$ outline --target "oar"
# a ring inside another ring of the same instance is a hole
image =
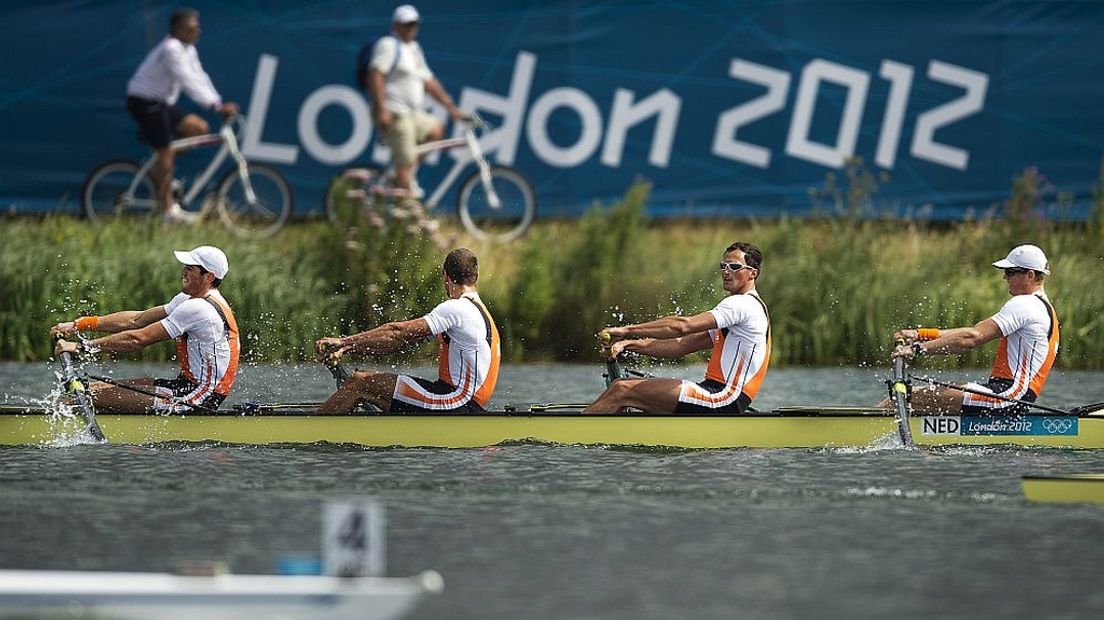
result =
[[[107,377],[92,375],[88,375],[90,379],[103,382],[126,390],[160,399],[160,394],[129,385]],[[173,403],[186,406],[194,410],[210,414],[218,414],[218,411],[202,405],[180,401]]]
[[[607,351],[604,351],[605,363],[607,371],[603,376],[608,389],[616,380],[626,377],[616,356]],[[602,343],[608,346],[612,340],[608,332],[602,332],[601,339]]]
[[[63,352],[60,356],[64,381],[67,388],[74,393],[87,425],[87,429],[95,441],[103,444],[108,440],[96,420],[93,401],[84,383],[80,378],[74,368],[70,352]],[[62,340],[62,335],[58,334],[55,340]]]
[[[939,381],[930,378],[917,376],[910,376],[910,378],[919,381],[964,392],[988,397],[1007,402],[1020,404],[1025,406],[1060,415],[1079,415],[1073,411],[1067,411],[1037,404],[1032,402],[1014,398],[1001,396],[993,393]],[[1097,405],[1090,405],[1077,409],[1089,410]]]
[[[910,386],[905,373],[905,362],[903,358],[899,357],[894,360],[894,377],[890,385],[890,397],[895,402],[899,435],[903,444],[907,448],[915,448],[915,445],[908,419],[909,415],[908,408],[908,397]],[[896,344],[900,346],[904,342],[899,340]]]
[[[326,368],[330,371],[335,380],[337,388],[341,388],[343,384],[351,378],[351,373],[341,364],[340,360],[329,357],[325,363]]]

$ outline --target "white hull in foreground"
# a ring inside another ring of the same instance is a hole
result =
[[[0,619],[44,613],[64,614],[58,617],[104,617],[116,619],[200,620],[291,620],[295,619],[328,620],[348,619],[375,620],[399,618],[408,614],[423,597],[443,590],[443,580],[437,572],[429,571],[407,578],[247,575],[181,576],[164,573],[0,570]]]

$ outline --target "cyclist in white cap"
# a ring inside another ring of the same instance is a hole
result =
[[[178,377],[171,379],[138,378],[120,382],[134,389],[94,382],[91,387],[97,409],[109,412],[155,411],[165,413],[194,411],[188,404],[216,410],[229,393],[237,373],[240,343],[237,324],[232,310],[217,288],[229,271],[225,253],[213,246],[199,246],[190,251],[175,251],[175,257],[181,264],[181,292],[166,304],[139,311],[123,311],[101,316],[86,316],[51,327],[51,334],[70,335],[79,332],[105,332],[109,335],[94,339],[82,339],[77,342],[59,340],[54,354],[111,352],[116,353],[136,351],[165,340],[176,339],[181,371]]]
[[[1041,393],[1059,348],[1059,323],[1054,309],[1044,290],[1044,280],[1050,273],[1047,257],[1038,246],[1027,244],[1014,247],[1006,258],[994,262],[993,266],[1002,270],[1011,297],[997,313],[973,326],[950,329],[923,328],[899,330],[894,337],[907,343],[896,348],[891,357],[909,360],[929,354],[946,355],[963,353],[995,339],[1000,339],[995,360],[988,381],[983,384],[969,383],[964,385],[970,392],[939,386],[914,390],[911,399],[912,409],[918,413],[1023,414],[1028,408],[1007,399],[1034,402]]]
[[[421,17],[412,5],[400,5],[393,12],[391,34],[380,38],[363,50],[362,54],[371,53],[365,64],[364,74],[358,77],[369,93],[375,124],[391,150],[395,173],[394,187],[409,190],[414,187],[414,169],[417,163],[416,146],[425,142],[441,139],[444,135],[444,127],[436,118],[425,111],[425,96],[426,92],[445,107],[452,120],[459,120],[463,115],[445,89],[434,76],[416,39]]]

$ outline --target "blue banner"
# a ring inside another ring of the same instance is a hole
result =
[[[640,176],[655,184],[648,212],[657,216],[801,215],[836,208],[850,162],[864,213],[954,219],[999,212],[1016,174],[1038,169],[1048,217],[1083,218],[1089,213],[1104,151],[1104,4],[1091,2],[771,1],[613,2],[486,0],[467,2],[421,2],[420,40],[432,69],[463,109],[480,112],[497,127],[485,140],[496,161],[523,170],[538,191],[540,216],[577,216],[598,200],[613,200]],[[124,108],[126,82],[148,51],[166,34],[172,5],[145,1],[6,2],[6,48],[2,58],[4,130],[0,138],[0,209],[76,211],[83,178],[100,160],[147,155]],[[205,67],[225,99],[239,102],[249,121],[244,143],[247,156],[282,168],[295,188],[299,213],[317,211],[327,179],[342,167],[387,159],[376,147],[368,103],[354,81],[355,57],[362,44],[387,32],[393,5],[360,0],[274,1],[241,3],[197,1],[204,33],[197,46]],[[419,177],[424,188],[439,182],[452,161],[447,155],[422,167]]]

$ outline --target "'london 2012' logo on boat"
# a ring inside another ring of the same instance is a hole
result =
[[[1074,416],[1007,416],[1003,417],[983,416],[923,416],[922,421],[922,435],[1016,435],[1025,436],[1078,435],[1078,418]]]

